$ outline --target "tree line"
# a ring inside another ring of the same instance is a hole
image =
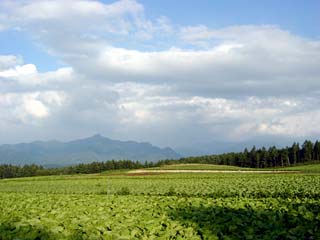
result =
[[[7,164],[0,165],[0,178],[28,177],[33,176],[61,175],[64,174],[83,174],[98,173],[109,170],[132,169],[155,167],[168,164],[189,163],[215,164],[224,165],[230,165],[242,167],[257,168],[266,168],[292,166],[294,165],[311,163],[316,161],[320,161],[320,144],[319,140],[314,143],[307,139],[300,147],[300,143],[293,143],[291,147],[278,148],[274,146],[268,148],[256,148],[254,145],[249,151],[246,147],[243,152],[233,152],[221,154],[192,157],[186,157],[175,160],[169,159],[165,160],[161,160],[155,163],[151,162],[142,163],[138,161],[122,160],[114,160],[103,162],[94,162],[86,164],[80,164],[72,166],[57,168],[45,168],[42,166],[33,164],[31,165],[18,166]]]
[[[197,163],[210,164],[229,165],[242,167],[257,168],[263,168],[282,167],[296,165],[301,164],[305,164],[313,162],[320,160],[320,142],[316,141],[314,144],[311,140],[306,140],[301,147],[299,143],[293,143],[291,147],[279,148],[274,146],[267,148],[264,147],[260,148],[256,148],[254,145],[250,151],[246,147],[243,152],[233,152],[216,155],[208,155],[196,157],[188,157],[182,158],[178,160],[163,160],[158,162],[157,165],[171,164],[182,163]]]
[[[110,170],[131,169],[136,169],[140,168],[149,167],[153,165],[147,162],[143,164],[137,161],[136,162],[128,160],[111,160],[104,162],[94,162],[86,164],[80,164],[72,166],[63,167],[57,168],[45,168],[42,166],[34,164],[30,165],[19,166],[7,164],[0,165],[0,178],[9,178],[22,177],[39,176],[59,175],[76,174],[82,174],[99,173]]]

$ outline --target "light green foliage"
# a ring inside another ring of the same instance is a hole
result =
[[[228,171],[251,171],[249,172],[255,171],[259,172],[260,171],[299,171],[307,173],[320,173],[320,166],[319,162],[314,164],[302,165],[286,167],[266,168],[249,168],[226,165],[206,164],[174,164],[164,165],[160,167],[149,168],[148,170],[207,170]]]
[[[282,168],[283,170],[296,171],[301,171],[307,173],[320,173],[320,164],[312,164],[308,165],[305,165],[289,167]]]
[[[128,176],[126,175],[114,176],[83,175],[39,177],[15,179],[5,179],[0,181],[0,192],[22,192],[39,193],[80,194],[116,194],[120,192],[122,188],[127,188],[131,195],[150,195],[163,196],[173,188],[177,196],[221,197],[311,197],[316,198],[320,197],[320,175],[286,174],[231,173],[221,173],[217,174],[207,173],[180,173],[176,174],[164,174],[144,176]]]
[[[140,239],[320,239],[320,175],[286,174],[254,174],[250,173],[228,174],[185,174],[169,174],[146,176],[128,176],[124,175],[114,176],[83,175],[67,176],[39,177],[19,179],[0,180],[0,239]]]
[[[160,167],[150,168],[151,169],[157,169],[176,170],[233,170],[231,171],[238,170],[253,170],[255,169],[247,168],[243,168],[235,166],[222,165],[210,164],[171,164],[169,165],[164,165]]]

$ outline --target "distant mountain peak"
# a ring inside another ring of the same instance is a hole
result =
[[[86,141],[93,142],[100,142],[111,141],[115,141],[117,140],[112,140],[109,138],[105,137],[100,134],[95,134],[89,137],[79,139],[71,141],[72,142],[80,142],[78,141],[84,142],[88,142]]]
[[[95,139],[103,139],[107,138],[103,136],[102,135],[98,133],[96,134],[95,134],[92,136],[88,138]]]
[[[120,160],[147,161],[154,161],[166,159],[176,159],[182,157],[171,148],[160,148],[147,142],[125,141],[113,140],[109,138],[105,137],[100,134],[96,134],[90,137],[67,142],[49,141],[47,142],[37,141],[30,143],[7,145],[0,145],[0,164],[14,164],[18,165],[29,164],[38,164],[46,166],[61,166],[72,165],[82,163],[89,163],[95,161]]]

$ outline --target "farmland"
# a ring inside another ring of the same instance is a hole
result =
[[[116,173],[108,172],[104,174],[54,176],[11,179],[4,179],[0,181],[0,239],[69,239],[320,239],[320,175],[316,173],[297,173],[275,174],[247,173],[181,173],[161,174],[155,173],[147,175],[135,174],[129,172],[121,171]],[[194,166],[182,166],[183,169],[198,167]]]

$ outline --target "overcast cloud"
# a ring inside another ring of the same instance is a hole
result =
[[[143,5],[133,0],[123,0],[109,4],[93,1],[56,0],[52,1],[0,1],[0,31],[20,31],[29,35],[33,42],[48,54],[59,60],[66,66],[50,72],[39,72],[35,63],[24,61],[23,56],[0,55],[0,143],[17,142],[41,139],[71,139],[99,133],[112,138],[148,141],[161,146],[191,146],[195,143],[214,142],[248,142],[263,138],[273,141],[280,139],[291,141],[307,138],[316,138],[320,133],[318,126],[320,119],[320,41],[296,35],[278,26],[270,25],[243,25],[212,29],[204,25],[184,26],[173,23],[166,15],[150,20]]]

